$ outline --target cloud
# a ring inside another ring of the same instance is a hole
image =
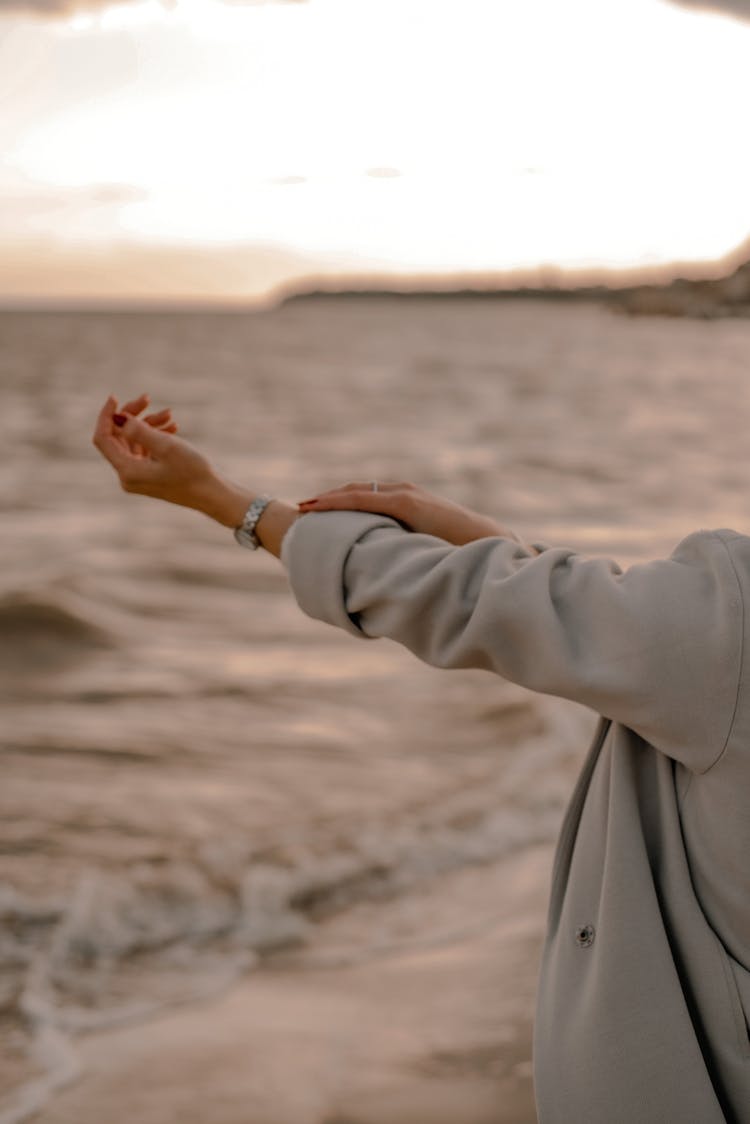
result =
[[[670,0],[673,4],[696,11],[700,11],[725,15],[739,19],[750,20],[750,0]]]
[[[17,14],[33,16],[40,18],[63,18],[82,13],[94,13],[116,6],[135,3],[139,0],[0,0],[0,16],[7,14]],[[267,3],[298,4],[307,2],[304,0],[223,0],[221,2],[236,5],[259,5]],[[171,8],[175,7],[176,0],[159,0],[164,8]]]

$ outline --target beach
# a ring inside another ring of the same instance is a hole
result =
[[[524,538],[615,558],[623,567],[665,555],[699,527],[745,528],[748,518],[745,399],[749,322],[626,318],[594,303],[373,298],[308,300],[250,312],[0,312],[2,566],[0,570],[0,982],[0,1124],[206,1121],[221,1124],[534,1124],[530,1039],[554,841],[597,716],[567,701],[537,696],[482,671],[429,669],[390,641],[364,642],[303,617],[275,558],[239,550],[228,531],[191,512],[124,494],[89,442],[96,411],[109,392],[123,400],[145,389],[231,477],[292,502],[351,479],[410,480],[501,520]]]
[[[413,895],[411,922],[395,941],[362,957],[357,951],[357,925],[366,933],[390,911],[388,905],[354,907],[344,921],[324,923],[312,956],[291,956],[252,975],[216,999],[161,1014],[145,1024],[85,1037],[79,1044],[80,1062],[86,1074],[37,1117],[46,1124],[97,1124],[104,1105],[116,1105],[119,1118],[155,1122],[220,1120],[224,1124],[304,1124],[312,1120],[335,1124],[432,1124],[520,1122],[534,1119],[531,1085],[531,1017],[540,940],[539,918],[545,899],[550,851],[540,848],[486,868],[461,871]]]

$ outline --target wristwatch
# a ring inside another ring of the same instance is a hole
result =
[[[255,533],[255,529],[259,520],[272,498],[265,494],[254,499],[248,508],[241,523],[234,531],[234,536],[238,544],[249,549],[256,550],[261,544]]]

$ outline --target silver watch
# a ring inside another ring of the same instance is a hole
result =
[[[261,545],[255,533],[256,525],[272,498],[265,494],[254,499],[245,513],[242,523],[234,531],[234,536],[239,545],[255,551]]]

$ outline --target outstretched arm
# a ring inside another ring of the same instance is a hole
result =
[[[226,478],[202,453],[176,435],[177,428],[168,409],[142,419],[138,416],[149,402],[146,394],[118,409],[116,398],[110,396],[99,414],[93,439],[96,447],[115,469],[124,491],[150,496],[199,510],[227,527],[238,527],[251,501],[259,494]],[[381,484],[375,493],[369,484],[349,484],[300,503],[297,509],[276,499],[268,506],[257,526],[257,535],[263,547],[279,558],[283,537],[300,514],[338,509],[370,512],[392,516],[408,530],[431,534],[456,547],[485,537],[507,537],[519,541],[517,536],[492,519],[409,484]]]
[[[567,549],[530,549],[474,513],[400,485],[390,492],[349,495],[337,505],[368,504],[367,511],[326,510],[303,502],[301,511],[320,512],[299,518],[292,535],[285,535],[301,514],[294,507],[274,500],[258,522],[257,535],[265,549],[279,556],[283,539],[291,586],[301,607],[309,614],[363,637],[390,637],[412,650],[420,659],[440,667],[483,667],[532,689],[572,699],[632,728],[654,746],[701,773],[721,757],[732,730],[742,662],[743,637],[741,593],[724,532],[699,532],[683,540],[668,559],[635,566],[624,572],[609,559],[586,559]],[[93,442],[117,472],[123,489],[199,510],[226,526],[237,526],[256,493],[227,479],[193,446],[179,438],[167,411],[140,420],[146,401],[138,399],[118,416],[116,399],[110,397],[100,413]]]

